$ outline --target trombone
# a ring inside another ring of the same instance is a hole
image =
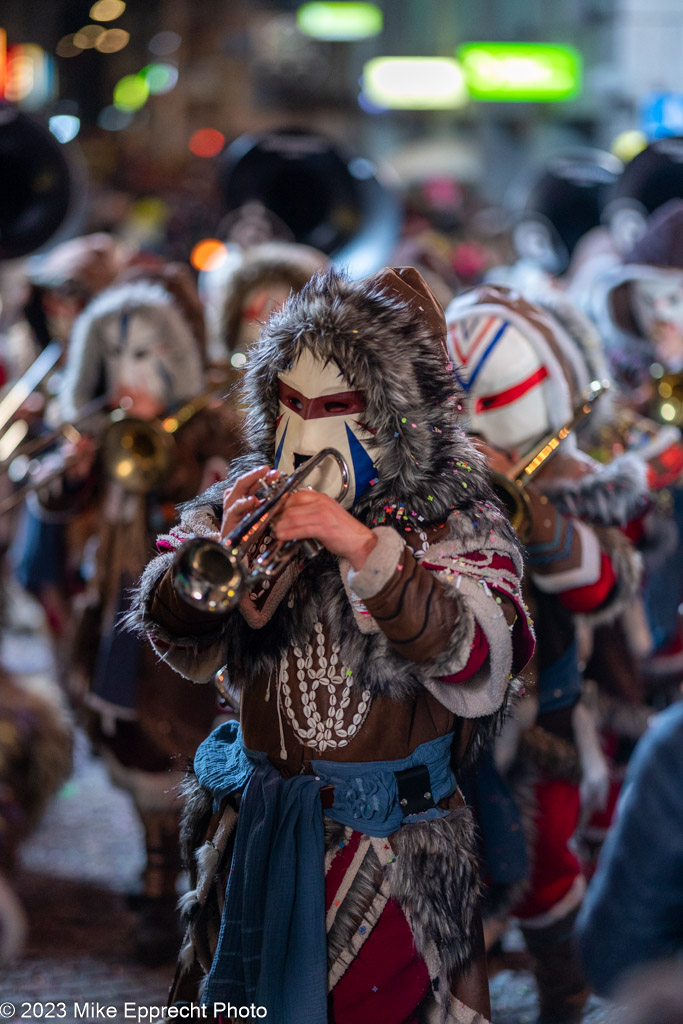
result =
[[[7,425],[26,400],[47,376],[59,360],[62,350],[61,343],[54,341],[47,345],[25,372],[11,387],[0,402],[0,430],[7,428],[0,438],[0,463],[7,461],[28,433],[29,425],[25,420],[19,420]]]
[[[270,528],[282,500],[299,486],[304,479],[327,458],[334,458],[340,471],[342,484],[335,500],[341,502],[349,488],[349,470],[346,462],[338,450],[329,447],[323,449],[287,477],[276,482],[256,496],[264,499],[259,507],[245,517],[221,543],[209,538],[197,537],[189,540],[179,547],[174,560],[174,586],[179,595],[189,604],[222,615],[237,605],[244,591],[250,591],[260,582],[275,575],[299,553],[306,559],[314,558],[324,547],[316,539],[294,540],[274,544],[259,555],[249,569],[245,565],[246,552],[263,537]]]
[[[492,477],[494,490],[506,509],[511,525],[522,541],[527,540],[532,524],[532,514],[531,503],[524,488],[550,456],[555,453],[564,439],[568,436],[591,415],[595,401],[607,391],[610,385],[608,380],[593,380],[585,391],[579,404],[570,419],[558,430],[547,435],[521,460],[506,473],[493,472]]]

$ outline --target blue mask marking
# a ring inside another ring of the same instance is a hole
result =
[[[377,470],[371,458],[363,446],[346,423],[345,425],[354,472],[355,482],[355,489],[354,502],[365,492],[371,480],[377,476]]]
[[[274,464],[274,468],[278,468],[281,459],[283,447],[288,427],[288,419],[287,421],[281,439],[276,451],[275,455]]]

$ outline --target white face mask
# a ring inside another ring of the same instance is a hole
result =
[[[185,338],[177,339],[168,336],[168,326],[148,317],[143,313],[133,312],[110,318],[103,326],[104,340],[103,350],[104,354],[107,392],[113,395],[148,395],[159,411],[166,411],[186,395],[188,386],[197,377],[191,338],[186,355],[183,351]]]
[[[505,451],[525,451],[549,430],[550,420],[548,409],[549,396],[546,392],[547,371],[532,345],[515,324],[495,316],[475,315],[451,324],[448,335],[449,353],[463,387],[468,419],[468,430],[485,441]]]
[[[275,467],[287,475],[323,448],[334,447],[341,453],[349,468],[349,488],[341,505],[349,509],[368,487],[370,480],[377,477],[377,447],[370,432],[364,424],[364,397],[362,392],[352,390],[336,364],[332,362],[325,363],[306,348],[289,368],[278,375],[279,404],[275,443]],[[330,458],[321,463],[306,479],[304,484],[336,498],[341,488],[341,476],[335,461]]]
[[[658,359],[669,371],[678,372],[683,368],[683,271],[670,271],[636,281],[632,285],[632,305],[635,318],[643,334],[654,343]]]

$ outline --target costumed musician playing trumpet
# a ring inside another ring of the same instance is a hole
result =
[[[167,278],[156,272],[153,277],[118,283],[102,291],[77,318],[68,351],[63,388],[60,397],[62,419],[73,422],[94,399],[102,398],[113,409],[125,405],[126,418],[105,417],[101,432],[86,434],[65,446],[65,471],[44,487],[39,480],[27,499],[26,528],[16,547],[19,580],[40,598],[48,585],[62,588],[70,602],[69,568],[80,573],[82,592],[72,613],[68,683],[85,713],[91,737],[104,758],[113,781],[130,792],[144,827],[147,856],[141,894],[134,900],[139,919],[134,939],[136,957],[147,962],[162,962],[177,950],[176,883],[179,873],[178,820],[181,801],[174,787],[182,777],[182,757],[189,758],[214,724],[218,708],[212,687],[198,693],[156,657],[149,647],[121,629],[119,620],[128,608],[128,589],[142,572],[157,533],[174,520],[176,503],[191,497],[200,487],[220,478],[238,449],[237,418],[225,402],[214,408],[209,399],[196,319],[178,299]]]
[[[646,507],[646,466],[629,455],[603,467],[581,452],[572,434],[558,446],[566,423],[574,421],[591,381],[604,376],[597,333],[562,297],[546,297],[546,308],[507,288],[487,285],[459,295],[447,309],[449,351],[464,389],[469,427],[493,468],[508,479],[517,461],[547,438],[556,448],[524,490],[526,510],[522,533],[528,559],[525,592],[537,630],[537,648],[531,668],[529,689],[496,744],[495,758],[490,754],[465,790],[479,820],[488,893],[488,914],[494,919],[512,913],[519,919],[527,946],[534,957],[542,1024],[579,1022],[588,993],[570,935],[586,886],[580,865],[570,843],[581,816],[606,803],[610,780],[592,716],[582,701],[582,653],[579,647],[578,618],[593,626],[616,619],[639,593],[639,561],[628,540],[619,529]]]
[[[474,1022],[490,1016],[487,977],[480,939],[473,824],[457,787],[456,772],[489,733],[507,703],[510,681],[532,654],[532,631],[519,594],[521,566],[517,541],[491,492],[482,461],[458,425],[456,386],[446,358],[444,314],[417,271],[404,267],[353,283],[335,269],[317,275],[270,318],[249,354],[246,376],[248,455],[231,466],[227,480],[186,505],[179,525],[157,543],[161,553],[143,574],[134,618],[166,663],[200,683],[223,666],[241,699],[241,722],[220,727],[200,746],[188,786],[185,844],[196,885],[183,902],[189,925],[174,998],[198,998],[189,988],[195,963],[206,973],[201,997],[206,1004],[263,1005],[278,1024],[412,1023],[435,1001],[445,1022]],[[348,466],[349,484],[341,498],[338,459],[326,458],[308,479],[316,488],[285,497],[262,544],[236,550],[248,579],[260,547],[312,539],[323,547],[315,559],[290,561],[263,583],[240,588],[236,608],[216,611],[178,586],[184,546],[200,537],[236,539],[244,513],[259,509],[259,481],[274,468],[287,473],[331,445]]]

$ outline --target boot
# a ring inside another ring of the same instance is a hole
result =
[[[176,958],[180,947],[182,936],[179,914],[176,908],[177,901],[176,882],[181,869],[177,815],[167,811],[151,812],[146,811],[140,815],[144,824],[147,860],[145,869],[142,893],[136,898],[132,908],[138,917],[134,943],[134,956],[137,961],[149,967],[171,962]]]
[[[573,929],[578,910],[578,906],[564,917],[543,928],[521,928],[528,949],[535,959],[534,972],[537,984],[540,1010],[537,1024],[577,1024],[581,1021],[583,1008],[590,994],[579,960],[573,937]]]

